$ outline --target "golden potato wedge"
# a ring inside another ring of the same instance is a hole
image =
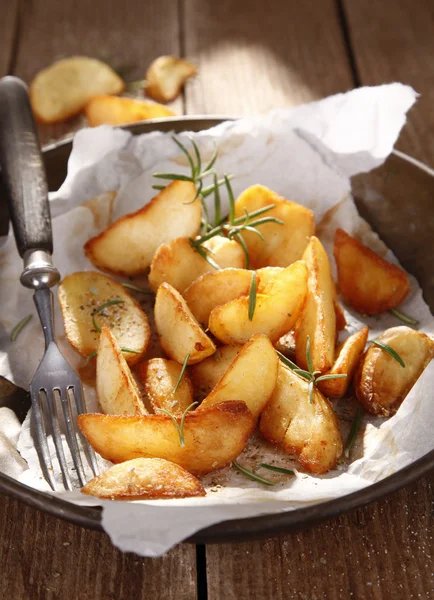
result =
[[[267,223],[259,226],[258,230],[263,235],[264,239],[249,231],[241,232],[246,243],[252,268],[257,268],[269,266],[277,266],[286,267],[301,258],[310,238],[315,232],[315,223],[313,211],[299,204],[286,200],[275,192],[261,185],[254,185],[245,190],[235,201],[235,217],[244,216],[246,208],[250,212],[266,207],[272,203],[276,207],[267,212],[265,216],[274,217],[282,220],[285,224]]]
[[[345,329],[347,324],[344,311],[343,310],[341,306],[337,300],[335,300],[334,304],[336,319],[336,326],[337,332],[341,331]]]
[[[107,95],[99,95],[90,99],[85,106],[85,115],[89,126],[94,127],[102,125],[112,125],[114,126],[137,122],[150,119],[172,117],[177,115],[174,112],[161,104],[149,102],[123,97],[115,97]]]
[[[169,416],[160,414],[143,416],[116,416],[96,414],[83,414],[78,416],[79,427],[93,448],[103,457],[115,463],[121,462],[140,457],[161,458],[171,461],[181,466],[194,475],[204,474],[224,467],[237,457],[243,450],[254,427],[255,419],[244,402],[231,401],[218,404],[205,410],[188,412],[184,421],[184,433],[185,447],[181,446],[177,429]]]
[[[202,246],[207,249],[210,255],[219,265],[222,269],[231,267],[234,268],[244,269],[246,265],[246,260],[244,252],[239,243],[234,240],[230,240],[223,236],[217,235],[203,242]]]
[[[169,498],[180,498],[207,495],[202,485],[196,478],[181,467],[167,460],[156,458],[136,458],[114,466],[90,481],[81,489],[82,493],[98,497],[102,499],[123,500],[131,500]]]
[[[188,238],[182,237],[161,245],[157,250],[152,261],[149,274],[149,283],[155,292],[161,284],[166,282],[183,294],[187,287],[204,274],[209,272],[215,273],[216,269],[193,248]],[[211,257],[222,269],[239,265],[238,248],[241,248],[237,243],[222,237],[220,242],[212,252]],[[236,251],[232,250],[234,245],[238,247]],[[234,264],[230,264],[232,259]]]
[[[197,74],[197,68],[191,63],[184,59],[173,56],[160,56],[151,63],[146,73],[146,94],[150,97],[159,102],[170,102],[177,98],[181,91],[183,86],[187,79]]]
[[[334,253],[338,274],[338,284],[340,292],[346,301],[358,311],[365,314],[376,315],[396,307],[405,299],[410,289],[409,281],[405,272],[397,266],[390,263],[349,235],[341,229],[337,229],[334,242]]]
[[[181,364],[184,362],[186,355],[190,354],[188,364],[194,364],[213,354],[216,350],[214,343],[204,332],[194,317],[181,295],[170,284],[164,283],[158,288],[154,310],[155,322],[162,348],[170,358]]]
[[[240,345],[224,346],[217,349],[213,355],[194,365],[189,368],[189,374],[194,386],[196,393],[203,395],[208,395],[217,384],[238,355],[243,347]]]
[[[337,356],[332,368],[325,375],[347,374],[346,378],[338,378],[319,381],[317,385],[319,389],[326,397],[337,398],[341,398],[345,396],[347,392],[355,371],[359,363],[365,347],[368,338],[369,328],[365,327],[356,332],[339,345],[336,352]]]
[[[306,350],[308,337],[310,340],[310,351],[314,371],[319,371],[323,374],[331,368],[334,362],[335,356],[336,327],[335,298],[335,285],[332,277],[329,260],[325,250],[318,238],[313,235],[303,255],[303,259],[306,263],[309,270],[308,285],[308,290],[303,310],[295,328],[296,348],[296,362],[302,369],[307,369]]]
[[[193,402],[193,389],[192,384],[187,373],[185,371],[176,391],[174,390],[181,374],[182,366],[174,361],[161,358],[154,358],[139,364],[136,371],[152,407],[155,413],[160,409],[164,409],[170,412],[175,416],[181,416],[184,412]]]
[[[132,298],[123,286],[102,273],[88,271],[73,273],[65,277],[58,287],[58,299],[62,314],[67,339],[77,352],[85,358],[97,351],[100,333],[94,327],[93,316],[98,327],[108,326],[116,339],[121,348],[127,348],[136,352],[124,352],[125,360],[131,365],[137,363],[146,351],[150,342],[151,332],[148,318],[136,300]],[[107,307],[95,314],[102,306],[115,300],[123,301]]]
[[[99,404],[103,413],[113,415],[124,415],[147,414],[136,383],[114,336],[108,327],[103,326],[100,334],[96,364],[96,390]]]
[[[354,379],[354,386],[358,400],[369,413],[383,417],[389,417],[395,413],[434,355],[434,340],[423,333],[405,326],[399,326],[388,329],[377,339],[391,347],[403,360],[405,367],[401,366],[389,353],[373,344],[367,350],[357,369]]]
[[[276,384],[278,364],[278,357],[273,346],[266,335],[256,334],[251,339],[241,350],[209,395],[202,402],[198,410],[204,410],[214,405],[234,398],[244,401],[255,418],[262,412],[271,395]]]
[[[273,393],[260,418],[260,432],[268,440],[277,444],[282,444],[285,451],[296,454],[301,464],[306,471],[317,474],[324,473],[333,468],[336,464],[343,451],[343,443],[336,417],[329,401],[315,387],[313,391],[312,403],[309,403],[308,382],[283,365],[279,362],[277,383]]]
[[[233,300],[249,293],[252,276],[252,272],[244,269],[226,268],[219,271],[214,271],[203,275],[197,279],[184,291],[183,295],[190,309],[198,322],[207,326],[211,312],[215,307],[223,305]]]
[[[43,123],[53,123],[63,121],[81,112],[90,99],[100,94],[120,94],[124,89],[125,83],[109,66],[101,61],[92,58],[80,56],[75,56],[60,60],[39,72],[31,82],[29,90],[30,102],[36,119]]]
[[[270,284],[270,282],[280,275],[284,268],[282,267],[275,267],[269,266],[271,267],[264,267],[256,270],[257,278],[257,288],[259,293],[263,293],[265,288]]]
[[[226,344],[244,344],[256,333],[262,333],[268,336],[272,342],[276,342],[279,338],[293,327],[303,307],[307,289],[307,269],[304,261],[298,261],[285,269],[265,287],[263,293],[256,293],[256,304],[252,320],[248,319],[249,301],[249,296],[244,296],[217,307],[211,311],[209,319],[209,329],[219,340]]]
[[[144,272],[149,266],[158,247],[162,244],[179,237],[188,237],[195,236],[200,226],[202,210],[200,200],[192,202],[196,194],[196,188],[192,182],[180,181],[174,181],[142,208],[133,213],[125,215],[117,220],[101,233],[87,241],[84,247],[87,257],[99,269],[117,274],[131,276],[138,275]]]

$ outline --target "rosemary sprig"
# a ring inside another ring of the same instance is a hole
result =
[[[176,393],[184,375],[190,356],[190,353],[187,353],[183,362],[183,364],[177,381],[172,393],[174,394]]]
[[[256,306],[257,288],[257,279],[256,272],[253,270],[252,274],[249,292],[249,296],[248,317],[250,321],[252,321],[254,314]]]
[[[394,308],[389,311],[393,314],[393,315],[405,323],[411,325],[418,325],[419,321],[408,315]]]
[[[344,453],[347,458],[350,456],[350,452],[353,445],[357,437],[360,428],[362,415],[362,411],[360,407],[358,407],[354,418],[352,423],[351,428],[346,441]]]
[[[403,360],[397,352],[391,347],[387,344],[378,339],[374,339],[368,342],[377,346],[388,353],[391,356],[399,363],[401,367],[405,368],[405,364]]]
[[[259,463],[258,467],[262,467],[266,469],[280,473],[286,474],[291,476],[295,476],[295,471],[281,467],[276,466],[265,463]]]
[[[273,486],[276,484],[275,483],[256,474],[242,466],[236,461],[232,461],[232,464],[235,468],[237,470],[241,473],[247,477],[264,485],[269,486]]]
[[[15,342],[18,336],[21,332],[31,320],[33,315],[29,314],[16,324],[14,328],[12,330],[10,336],[10,340],[11,342]]]
[[[210,254],[210,250],[200,245],[196,246],[194,243],[194,240],[190,239],[190,243],[193,248],[194,249],[212,266],[217,270],[219,270],[220,266],[211,258]]]
[[[136,350],[125,347],[119,347],[120,351],[128,353],[139,354],[141,354],[141,352]],[[90,361],[90,360],[94,358],[98,355],[98,351],[95,351],[93,352],[87,356],[86,363]]]
[[[194,402],[188,406],[182,414],[181,419],[179,423],[176,417],[170,412],[165,409],[160,408],[158,411],[163,413],[170,417],[172,421],[176,428],[178,434],[180,446],[185,448],[184,425],[185,417],[188,411],[194,406],[198,404],[198,402]]]
[[[103,304],[92,312],[92,321],[95,331],[99,333],[101,332],[101,328],[97,324],[95,319],[96,315],[106,308],[117,304],[124,303],[124,300],[118,299],[113,299]]]
[[[153,295],[153,292],[146,290],[145,290],[134,285],[129,283],[122,283],[122,286],[129,290],[147,295]]]

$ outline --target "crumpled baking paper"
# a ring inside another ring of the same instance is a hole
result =
[[[362,88],[289,110],[278,110],[264,117],[242,118],[193,135],[205,159],[212,155],[214,141],[219,147],[217,171],[234,173],[233,186],[236,195],[255,182],[268,186],[287,198],[306,205],[315,211],[318,232],[330,256],[334,231],[340,226],[395,263],[394,257],[359,216],[351,197],[350,176],[380,166],[390,153],[417,95],[410,87],[398,83],[371,88]],[[433,449],[434,406],[431,397],[434,381],[434,365],[429,365],[395,416],[388,420],[367,417],[349,460],[324,476],[314,477],[297,471],[295,479],[283,476],[273,488],[265,488],[229,468],[203,478],[208,493],[205,498],[128,503],[100,501],[77,492],[56,493],[77,504],[103,506],[102,525],[117,547],[146,556],[157,556],[200,529],[222,521],[292,510],[348,494],[375,482],[403,467]],[[137,209],[152,199],[153,172],[188,171],[185,159],[168,134],[156,132],[135,137],[128,132],[107,127],[83,130],[76,134],[65,183],[51,198],[54,239],[54,261],[63,276],[74,271],[93,268],[83,253],[83,244],[119,216]],[[10,235],[0,249],[0,374],[26,388],[43,354],[43,337],[33,305],[31,292],[18,284],[22,265]],[[32,438],[29,417],[25,420],[17,444],[17,423],[11,413],[0,412],[0,469],[35,488],[49,490],[46,482],[42,480]],[[247,465],[270,460],[289,467],[297,467],[297,461],[253,437],[241,460]],[[415,279],[411,277],[412,290],[402,309],[420,319],[420,330],[434,334],[434,322]],[[84,364],[66,342],[61,319],[57,308],[56,325],[60,348],[76,369]],[[334,405],[341,416],[344,437],[348,432],[356,406],[351,401],[340,401]],[[362,320],[370,326],[372,338],[388,327],[400,324],[392,315]],[[35,316],[13,344],[9,342],[10,329],[29,312]],[[348,310],[346,314],[350,332],[361,326],[361,316]],[[85,386],[88,409],[97,409],[94,389]],[[181,141],[188,144],[186,134],[179,134]]]

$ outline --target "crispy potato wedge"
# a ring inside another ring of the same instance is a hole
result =
[[[282,267],[275,267],[269,266],[271,267],[264,267],[256,270],[257,278],[257,289],[259,293],[263,293],[265,288],[275,279],[280,275],[284,268]]]
[[[98,352],[96,363],[96,390],[99,404],[103,413],[114,415],[124,415],[147,414],[136,383],[114,336],[108,327],[103,326],[99,339]]]
[[[308,290],[302,314],[296,324],[295,332],[296,344],[296,362],[302,369],[307,369],[306,350],[308,336],[310,340],[310,351],[314,371],[319,371],[323,374],[331,368],[334,362],[335,356],[336,327],[335,298],[335,285],[332,277],[329,260],[325,250],[318,238],[313,235],[303,255],[303,259],[306,263],[309,270],[308,285]]]
[[[237,457],[243,450],[254,427],[255,419],[244,402],[231,401],[212,406],[205,410],[188,412],[184,421],[184,432],[185,446],[181,447],[178,432],[169,416],[160,414],[143,416],[116,416],[96,414],[83,414],[78,416],[79,427],[93,448],[103,457],[113,462],[117,463],[140,457],[161,458],[171,461],[181,466],[194,475],[204,474],[224,467]]]
[[[139,361],[149,346],[151,331],[148,318],[136,300],[132,298],[123,286],[102,273],[90,271],[72,273],[65,277],[58,287],[58,298],[62,314],[67,339],[77,352],[85,358],[97,351],[100,333],[95,330],[92,316],[100,328],[105,325],[109,327],[117,342],[120,347],[134,350],[138,353],[125,352],[124,356],[129,365],[133,365]],[[122,300],[122,303],[108,306],[94,316],[94,312],[107,303],[114,300]]]
[[[189,374],[194,386],[196,392],[202,395],[208,395],[217,384],[238,355],[243,347],[240,345],[224,346],[217,349],[213,355],[194,365],[189,368]]]
[[[159,102],[170,102],[176,99],[180,93],[184,84],[188,78],[197,74],[197,68],[193,64],[184,59],[173,56],[160,56],[151,63],[146,73],[146,86],[145,91],[148,96]]]
[[[250,213],[274,203],[275,207],[264,215],[282,220],[285,224],[267,223],[259,226],[258,230],[263,235],[264,240],[250,231],[243,231],[243,237],[246,243],[252,268],[257,268],[269,266],[277,266],[286,267],[301,258],[310,238],[315,232],[315,223],[313,211],[299,204],[286,200],[275,192],[261,185],[254,185],[245,190],[235,201],[235,217],[244,216],[246,208]]]
[[[216,235],[216,236],[202,243],[202,246],[207,249],[212,258],[218,263],[221,268],[230,268],[228,267],[243,269],[246,265],[246,260],[244,252],[242,248],[238,242],[234,240],[230,240],[224,236]]]
[[[365,347],[368,338],[369,328],[365,327],[356,332],[339,345],[337,349],[337,357],[331,369],[325,375],[347,374],[347,378],[339,378],[320,381],[317,386],[322,393],[327,397],[336,398],[341,398],[345,396],[347,392],[355,371],[359,363]]]
[[[284,355],[289,358],[294,362],[295,360],[295,338],[294,333],[295,332],[291,331],[285,334],[274,344],[276,349],[277,350]]]
[[[163,282],[166,282],[183,294],[187,287],[204,274],[209,272],[216,273],[216,269],[193,248],[188,238],[182,237],[161,245],[157,250],[151,264],[149,276],[149,283],[155,292]],[[234,266],[235,268],[239,263],[239,244],[223,237],[221,242],[212,252],[212,259],[223,269]],[[234,245],[238,250],[233,250]]]
[[[365,314],[376,315],[396,307],[405,299],[410,289],[409,281],[405,272],[397,266],[390,263],[349,235],[341,229],[337,229],[334,242],[334,253],[338,274],[338,284],[340,292],[346,301],[358,311]]]
[[[149,102],[123,97],[115,97],[107,95],[99,95],[90,99],[85,106],[85,114],[89,127],[94,127],[102,125],[112,125],[114,126],[137,122],[150,119],[172,117],[177,115],[174,112],[161,104]]]
[[[252,320],[248,319],[249,301],[249,296],[244,296],[217,307],[211,311],[209,319],[209,329],[222,342],[228,344],[244,344],[256,333],[262,333],[268,336],[272,342],[276,342],[279,338],[293,327],[304,305],[307,289],[307,269],[304,261],[298,261],[285,269],[263,289],[263,293],[257,293],[255,309]]]
[[[184,374],[175,393],[174,390],[181,374],[182,366],[174,361],[161,358],[154,358],[150,360],[139,364],[136,371],[152,407],[155,413],[160,409],[164,409],[170,412],[175,416],[181,416],[184,412],[193,402],[193,389],[192,384],[187,373]]]
[[[188,364],[194,364],[213,354],[216,350],[214,343],[204,332],[194,317],[181,295],[170,284],[164,283],[158,289],[154,310],[155,323],[159,335],[161,346],[168,356],[180,364],[184,362],[186,355],[190,354]]]
[[[198,410],[204,410],[211,406],[233,398],[244,401],[255,418],[261,413],[268,401],[276,384],[278,364],[278,357],[269,339],[264,335],[256,334],[251,339],[241,350],[209,395],[203,401]]]
[[[423,333],[405,326],[399,326],[388,329],[377,339],[388,345],[395,350],[404,362],[405,367],[401,366],[389,353],[373,344],[368,349],[358,367],[354,379],[354,386],[358,400],[369,413],[383,417],[389,417],[395,413],[434,355],[434,340]]]
[[[215,307],[223,305],[235,299],[248,294],[252,277],[252,272],[244,269],[227,268],[219,271],[214,271],[203,275],[197,279],[185,290],[183,295],[190,309],[198,322],[207,326],[211,312]]]
[[[82,493],[105,499],[120,500],[132,500],[166,498],[180,498],[207,495],[202,485],[196,478],[181,467],[167,460],[156,458],[136,458],[114,466],[90,481],[81,489]]]
[[[334,304],[336,319],[336,326],[337,332],[344,330],[346,328],[347,322],[345,316],[345,314],[341,306],[337,300],[335,300]]]
[[[107,64],[92,58],[80,56],[76,56],[60,60],[39,72],[31,82],[29,90],[30,102],[36,119],[43,123],[53,123],[63,121],[81,112],[90,99],[100,94],[120,94],[124,89],[126,83]]]
[[[114,222],[105,230],[97,236],[90,239],[84,246],[85,252],[90,261],[99,269],[122,275],[131,276],[138,275],[144,272],[151,263],[157,248],[162,244],[179,237],[186,237],[195,236],[200,226],[202,210],[200,200],[192,202],[196,194],[196,189],[194,183],[182,181],[174,181],[142,208],[133,213],[125,215]]]
[[[301,464],[306,471],[316,474],[324,473],[333,468],[336,464],[343,451],[343,443],[336,417],[330,402],[314,387],[312,403],[309,402],[308,391],[308,382],[283,365],[279,362],[277,383],[270,400],[261,416],[260,423],[261,434],[268,440],[278,444],[282,444],[285,451],[296,454]]]

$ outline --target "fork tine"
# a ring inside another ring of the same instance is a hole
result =
[[[90,464],[94,475],[96,476],[99,474],[99,470],[95,453],[93,449],[88,442],[81,432],[78,427],[79,434],[85,448],[87,452]],[[85,408],[83,400],[82,389],[81,384],[72,386],[68,389],[72,391],[74,396],[77,408],[77,413],[82,415],[85,411]]]
[[[37,448],[42,471],[45,478],[54,492],[56,489],[51,458],[44,427],[43,418],[40,401],[40,391],[35,392],[35,391],[31,389],[32,412],[32,416],[34,424],[34,428],[38,444]]]
[[[59,392],[66,426],[66,437],[73,461],[81,486],[86,485],[86,478],[77,442],[75,430],[72,421],[69,401],[67,389],[58,389]]]
[[[71,482],[65,457],[62,442],[55,403],[53,400],[53,396],[54,390],[45,390],[49,409],[52,428],[53,438],[56,450],[58,460],[62,473],[66,489],[72,491],[73,487]]]

